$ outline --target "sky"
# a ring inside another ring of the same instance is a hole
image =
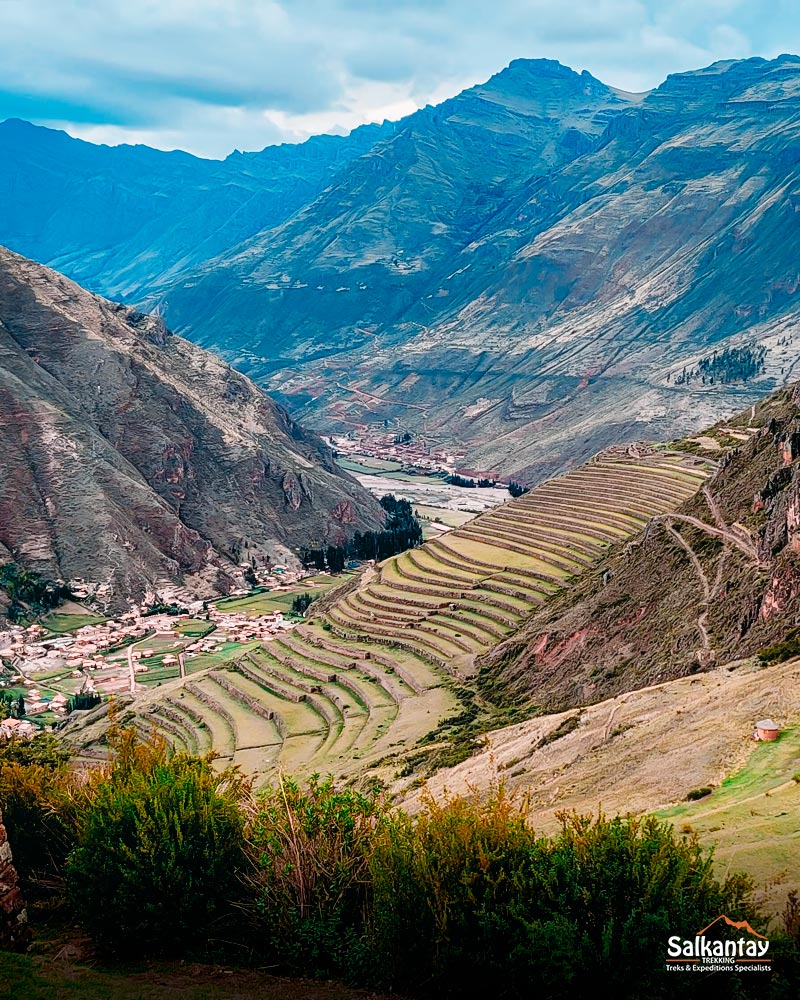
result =
[[[670,73],[699,68],[717,60],[800,52],[800,2],[796,0],[0,0],[0,120],[16,116],[96,142],[141,143],[220,159],[234,149],[255,150],[276,142],[297,142],[319,132],[345,132],[362,123],[397,118],[489,78],[515,58],[552,58],[624,90],[643,91],[658,85]]]

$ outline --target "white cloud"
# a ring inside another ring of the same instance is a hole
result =
[[[280,139],[295,141],[319,130],[338,131],[366,121],[397,117],[483,80],[517,57],[552,57],[624,89],[643,90],[658,84],[668,73],[693,69],[717,59],[800,50],[800,10],[793,0],[491,0],[292,0],[35,0],[0,1],[0,117],[15,116],[55,123],[71,132],[106,141],[143,141],[165,148],[176,146],[205,154],[223,155],[235,147],[252,149]]]

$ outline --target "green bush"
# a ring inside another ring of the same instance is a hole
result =
[[[77,846],[70,856],[67,870],[69,895],[79,917],[103,953],[121,956],[179,954],[194,948],[203,951],[213,921],[225,913],[236,890],[243,857],[244,817],[239,805],[247,787],[235,769],[217,773],[209,758],[195,758],[180,753],[170,754],[164,744],[140,744],[131,730],[120,735],[113,764],[82,819]]]
[[[515,935],[526,933],[522,923],[515,927],[512,914],[517,896],[524,891],[531,854],[536,848],[536,837],[501,789],[485,803],[460,797],[440,803],[427,796],[422,812],[414,818],[403,812],[394,813],[377,835],[370,866],[374,895],[372,944],[382,986],[418,994],[448,993],[453,995],[500,996],[505,993]]]
[[[267,788],[260,794],[250,828],[249,847],[253,870],[249,880],[255,894],[254,915],[261,932],[259,936],[269,958],[291,970],[319,975],[338,974],[356,980],[364,975],[364,929],[368,921],[369,897],[369,861],[374,833],[385,820],[386,804],[377,787],[366,794],[355,790],[337,790],[330,777],[324,780],[314,774],[304,788],[285,776],[275,788]]]
[[[464,798],[438,804],[429,799],[418,818],[397,813],[378,838],[371,865],[374,888],[373,954],[384,975],[380,985],[421,995],[528,997],[535,993],[554,998],[592,995],[601,981],[612,995],[649,998],[663,995],[663,965],[667,938],[673,933],[690,934],[724,911],[755,921],[750,881],[737,874],[720,883],[713,875],[711,856],[698,846],[696,839],[678,839],[669,825],[653,819],[613,819],[561,816],[561,832],[554,838],[536,837],[501,789],[484,804]],[[668,984],[680,995],[682,980]]]
[[[713,790],[710,786],[705,786],[700,788],[694,789],[689,792],[686,797],[688,801],[695,801],[703,798],[711,794]]]
[[[794,628],[788,631],[784,640],[762,649],[757,654],[758,658],[762,665],[778,664],[800,655],[800,628]]]
[[[56,888],[62,879],[67,856],[75,843],[80,814],[92,792],[92,776],[73,770],[68,766],[69,756],[51,734],[38,734],[31,740],[13,739],[0,743],[0,807],[12,846],[15,865],[29,896],[37,886]]]

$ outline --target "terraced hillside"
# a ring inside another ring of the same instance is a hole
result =
[[[604,452],[586,465],[474,519],[462,527],[367,570],[353,589],[346,588],[312,619],[281,638],[242,654],[225,669],[210,669],[170,683],[135,703],[138,726],[160,732],[176,745],[197,752],[212,748],[256,775],[278,767],[296,773],[312,769],[348,775],[372,765],[392,775],[403,756],[458,708],[460,691],[468,690],[476,657],[507,637],[541,604],[599,559],[608,548],[637,534],[651,518],[676,508],[700,488],[710,467],[708,461],[674,452]]]

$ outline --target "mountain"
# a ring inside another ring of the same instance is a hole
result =
[[[292,551],[312,541],[334,540],[359,527],[378,527],[382,517],[376,501],[334,463],[331,452],[314,434],[304,430],[254,384],[214,356],[170,333],[159,319],[90,294],[65,277],[3,249],[0,253],[0,443],[3,459],[0,481],[0,560],[12,558],[50,578],[107,584],[115,601],[186,583],[209,595],[231,588],[243,561],[293,561]]]
[[[800,454],[800,383],[795,383],[683,446],[719,456],[718,471],[694,496],[668,515],[652,518],[643,534],[632,543],[617,547],[603,562],[537,611],[518,633],[496,646],[482,661],[482,689],[489,698],[536,704],[538,710],[559,711],[723,666],[761,652],[764,663],[800,653]]]
[[[393,124],[363,126],[346,136],[316,136],[302,144],[273,146],[258,153],[233,153],[223,161],[205,160],[180,151],[164,152],[140,145],[99,146],[13,118],[0,124],[0,239],[14,250],[61,270],[98,293],[140,301],[160,285],[268,227],[278,224],[320,193],[341,167],[370,148],[379,138],[392,132]]]
[[[147,305],[160,304],[172,328],[223,355],[274,393],[301,419],[326,430],[385,420],[435,442],[464,445],[472,466],[535,482],[575,465],[613,442],[681,436],[753,401],[799,374],[792,342],[800,278],[793,248],[800,193],[800,58],[729,61],[671,77],[649,94],[628,95],[551,61],[517,60],[485,84],[359,137],[319,139],[326,153],[342,152],[299,197],[250,215],[265,177],[252,165],[267,162],[273,191],[285,183],[272,158],[304,175],[303,146],[233,157],[210,168],[182,155],[80,146],[82,156],[98,165],[97,184],[106,183],[102,159],[137,157],[137,182],[145,188],[130,204],[143,227],[118,260],[105,235],[82,253],[70,230],[107,224],[77,210],[90,204],[89,166],[75,183],[82,197],[48,201],[48,179],[3,165],[30,207],[44,193],[48,207],[31,231],[48,232],[35,256],[57,261]],[[190,179],[165,185],[147,157],[189,173]],[[195,211],[158,209],[185,186]],[[233,171],[234,204],[217,209],[221,181]],[[0,234],[14,247],[13,226],[0,214]],[[217,221],[234,211],[226,226],[201,225],[204,212]],[[214,182],[196,180],[195,171],[212,169]]]
[[[586,153],[614,114],[630,106],[629,100],[585,73],[580,75],[554,62],[520,60],[482,86],[476,86],[436,107],[424,109],[405,120],[396,131],[352,163],[321,196],[278,227],[263,231],[225,258],[213,262],[167,292],[166,306],[178,326],[188,325],[191,302],[202,302],[203,325],[192,324],[192,336],[238,356],[259,378],[279,366],[292,367],[332,355],[331,378],[347,370],[339,355],[405,345],[442,306],[429,300],[439,294],[442,278],[460,267],[459,255],[524,186]]]
[[[468,446],[473,467],[496,468],[536,482],[616,441],[670,437],[709,424],[789,378],[797,361],[790,342],[797,317],[800,274],[792,247],[800,195],[800,59],[788,57],[717,64],[704,71],[674,76],[637,102],[576,74],[567,74],[563,95],[536,63],[510,67],[491,84],[532,126],[512,134],[519,146],[503,159],[510,130],[498,128],[509,112],[481,88],[409,119],[397,133],[354,162],[331,188],[291,219],[169,291],[166,300],[172,321],[188,332],[191,314],[202,317],[190,335],[222,350],[314,424],[328,427],[390,418],[409,430]],[[714,379],[680,380],[727,347],[765,346],[764,366],[748,381],[730,380],[724,371]],[[522,95],[559,94],[529,120],[520,113]],[[580,127],[569,127],[579,105],[592,109]],[[476,104],[496,131],[481,127]]]

